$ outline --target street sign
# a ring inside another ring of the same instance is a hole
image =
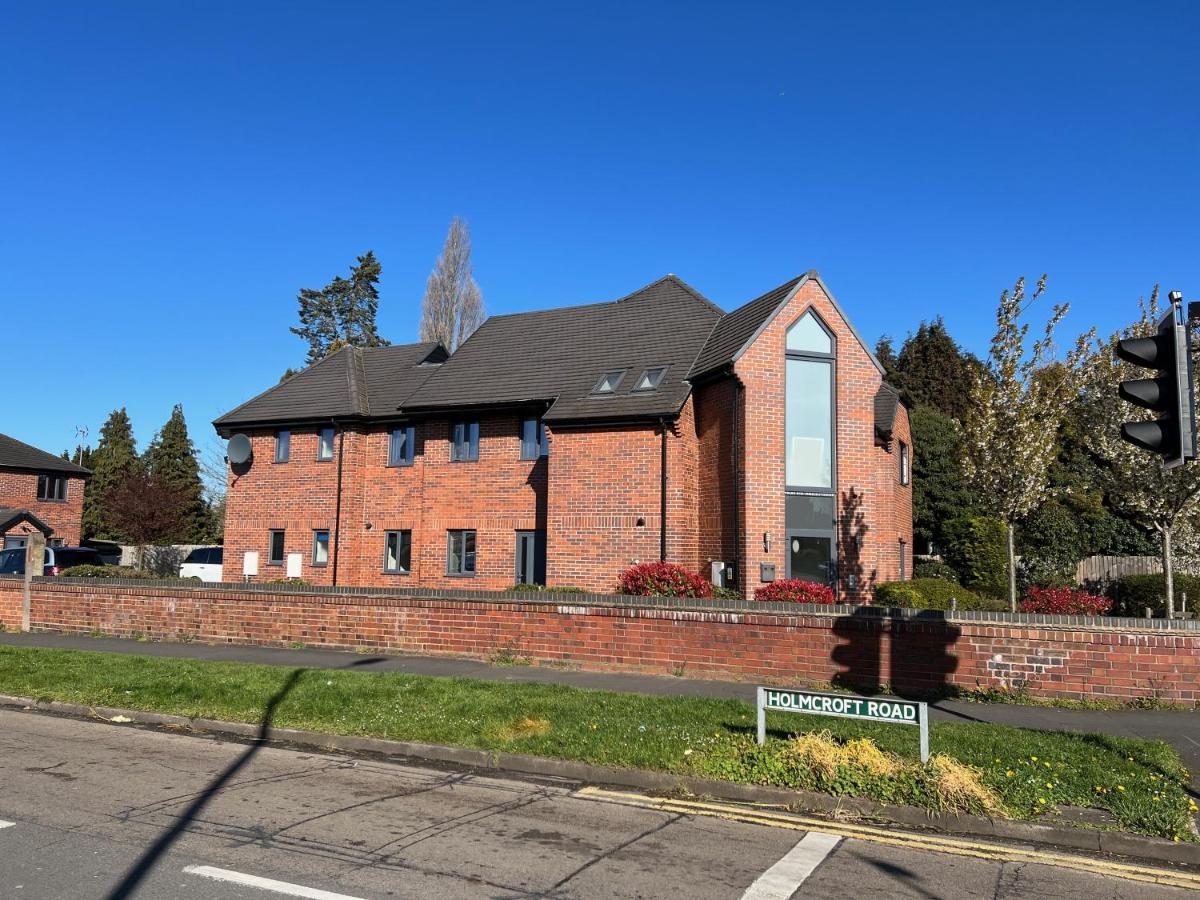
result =
[[[763,746],[766,735],[766,714],[767,710],[801,713],[897,724],[918,726],[920,730],[920,755],[922,763],[927,762],[929,754],[928,727],[928,708],[926,703],[887,697],[862,698],[850,695],[764,687],[759,686],[757,690],[757,743]]]

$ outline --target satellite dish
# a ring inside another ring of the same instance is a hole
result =
[[[227,456],[230,462],[235,465],[241,465],[250,461],[252,457],[252,446],[248,437],[244,434],[236,434],[229,441],[227,447]]]

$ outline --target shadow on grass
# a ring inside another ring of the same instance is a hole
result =
[[[271,738],[274,716],[280,706],[308,670],[302,668],[291,671],[281,688],[271,698],[265,707],[258,731],[250,746],[232,763],[206,786],[170,828],[155,841],[130,869],[108,896],[108,900],[121,900],[132,897],[138,886],[151,871],[156,863],[172,846],[198,817],[208,804],[259,751]],[[351,669],[378,662],[382,657],[373,657],[354,661],[340,668]]]

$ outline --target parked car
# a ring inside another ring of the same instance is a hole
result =
[[[103,566],[105,564],[100,554],[93,549],[82,547],[47,547],[45,551],[45,560],[43,572],[44,576],[57,576],[64,570],[75,566],[84,565]],[[26,548],[12,548],[0,552],[0,574],[25,574]]]
[[[222,581],[223,573],[223,547],[214,546],[197,548],[191,551],[180,566],[179,574],[180,578],[193,578],[206,582],[218,583]]]

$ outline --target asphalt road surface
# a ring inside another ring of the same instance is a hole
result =
[[[1083,860],[1086,872],[1016,848],[1008,858],[989,858],[970,842],[952,840],[932,849],[902,833],[811,828],[787,817],[699,804],[686,806],[558,781],[504,779],[466,772],[235,743],[200,736],[0,710],[0,900],[65,900],[126,897],[151,898],[371,900],[375,898],[748,898],[987,898],[1164,898],[1196,896],[1193,890],[1136,880],[1147,874],[1118,869],[1107,861]]]

